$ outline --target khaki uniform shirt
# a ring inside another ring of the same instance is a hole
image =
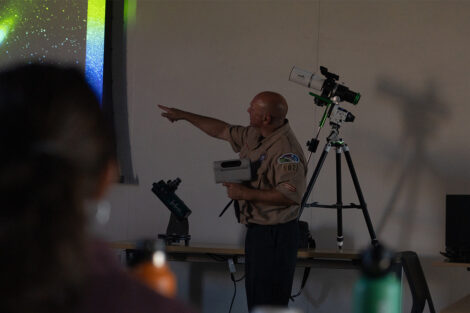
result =
[[[246,185],[254,189],[265,190],[275,189],[291,200],[295,201],[295,205],[277,205],[254,201],[239,200],[240,208],[240,222],[244,224],[252,223],[264,225],[273,225],[288,222],[297,218],[302,197],[306,187],[306,164],[303,151],[286,119],[286,123],[264,139],[255,127],[230,126],[228,140],[235,152],[239,152],[240,158],[248,158],[252,163],[256,163],[259,167],[256,172],[256,177]]]

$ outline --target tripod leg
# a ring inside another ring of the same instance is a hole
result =
[[[343,246],[343,236],[342,213],[342,207],[343,209],[342,196],[341,163],[341,159],[342,147],[336,147],[336,177],[337,197],[337,201],[336,205],[337,211],[337,245],[339,250],[342,250]]]
[[[358,196],[362,211],[366,222],[371,239],[372,244],[375,245],[379,243],[376,237],[367,208],[359,183],[353,164],[349,151],[348,145],[344,145],[344,152],[354,185],[356,192]]]
[[[316,180],[317,179],[320,172],[322,166],[331,147],[332,146],[328,143],[327,143],[324,148],[319,160],[318,161],[314,171],[308,185],[306,190],[303,196],[300,208],[298,218],[297,217],[298,221],[303,212],[303,210],[306,205],[311,192]]]

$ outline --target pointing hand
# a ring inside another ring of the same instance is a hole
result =
[[[162,112],[161,114],[162,116],[167,118],[169,121],[174,122],[183,118],[184,111],[178,109],[172,108],[167,107],[162,105],[158,105],[159,108],[165,112]]]

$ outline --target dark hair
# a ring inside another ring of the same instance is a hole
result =
[[[86,279],[85,240],[86,215],[83,202],[92,197],[104,168],[115,156],[113,136],[99,107],[99,103],[80,72],[76,69],[45,65],[24,65],[0,72],[0,243],[3,252],[0,261],[0,312],[67,312],[79,300],[81,287]]]

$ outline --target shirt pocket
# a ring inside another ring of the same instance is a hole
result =
[[[271,189],[274,188],[274,187],[271,176],[272,176],[268,162],[263,162],[257,171],[257,184],[256,188],[263,190]]]

